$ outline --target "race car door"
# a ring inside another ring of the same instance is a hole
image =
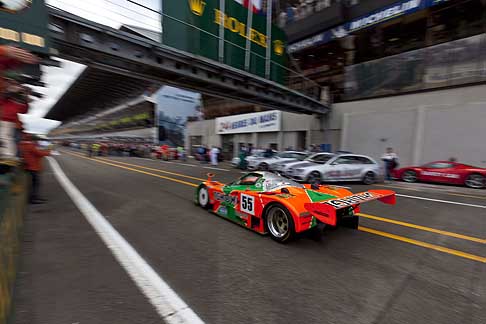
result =
[[[459,178],[458,174],[454,172],[454,164],[446,162],[433,162],[424,166],[420,173],[420,177],[422,181],[439,182],[453,182]]]

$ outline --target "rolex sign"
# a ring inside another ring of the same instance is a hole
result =
[[[257,7],[254,8],[250,25],[248,21],[248,8],[241,4],[246,2],[231,0],[225,0],[225,9],[220,8],[220,0],[181,0],[179,1],[163,1],[163,8],[164,18],[162,22],[163,41],[165,45],[218,61],[222,53],[224,63],[238,69],[245,70],[245,51],[248,40],[250,44],[250,64],[248,72],[252,73],[261,77],[265,77],[265,64],[268,46],[270,46],[270,56],[271,62],[270,79],[282,84],[286,74],[284,69],[287,65],[286,38],[282,30],[272,25],[271,34],[267,29],[267,19]],[[219,40],[220,30],[224,30],[224,51],[219,53]]]
[[[47,54],[49,52],[48,35],[48,22],[47,9],[43,0],[0,0],[0,44],[12,44],[26,49],[35,53]]]

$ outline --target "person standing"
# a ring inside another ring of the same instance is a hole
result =
[[[213,166],[217,166],[218,165],[218,161],[219,149],[216,147],[214,145],[210,151],[210,157],[211,163]]]
[[[20,143],[20,152],[22,157],[24,161],[24,167],[26,171],[30,174],[31,178],[31,187],[29,197],[29,203],[34,204],[41,204],[47,201],[44,199],[40,198],[39,194],[40,180],[40,173],[42,170],[42,159],[46,156],[50,155],[50,150],[43,150],[39,149],[37,143],[34,142],[31,135],[23,132],[22,136],[22,140]]]
[[[394,151],[393,153],[393,148],[390,147],[386,149],[386,151],[381,158],[385,165],[385,180],[388,181],[392,181],[392,174],[394,169],[397,168],[398,164],[398,156]]]
[[[177,147],[178,159],[185,162],[186,161],[186,157],[184,148],[181,146],[179,146]]]
[[[3,144],[0,148],[0,154],[4,159],[11,160],[18,160],[18,151],[17,146],[20,141],[20,136],[18,136],[22,128],[22,124],[17,114],[25,114],[28,110],[28,90],[24,87],[18,84],[15,84],[8,87],[5,97],[1,103],[3,109],[0,121],[0,140]]]

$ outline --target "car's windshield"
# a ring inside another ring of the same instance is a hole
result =
[[[320,163],[324,163],[330,160],[333,156],[334,155],[328,154],[324,154],[318,153],[311,156],[305,159],[308,161],[310,161]]]
[[[292,187],[303,188],[305,187],[301,184],[287,178],[274,174],[267,174],[269,175],[265,175],[264,188],[265,191],[271,191],[276,190],[283,187]]]

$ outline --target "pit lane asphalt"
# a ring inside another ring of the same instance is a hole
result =
[[[485,264],[482,259],[474,260],[370,233],[342,228],[334,231],[326,231],[320,242],[304,237],[288,245],[281,245],[202,210],[193,204],[193,186],[209,172],[217,173],[216,179],[226,183],[240,175],[237,170],[223,171],[207,169],[198,165],[193,166],[130,158],[116,158],[89,160],[75,152],[63,151],[61,156],[56,157],[67,176],[126,239],[194,310],[206,323],[471,323],[484,323],[486,299]],[[486,209],[399,197],[396,207],[373,202],[365,205],[361,212],[371,215],[465,235],[485,240]],[[486,255],[483,243],[367,218],[362,218],[361,223],[364,227],[472,254],[484,259]],[[414,192],[398,189],[401,194],[486,206],[486,195],[480,191],[473,197],[454,196],[428,191]],[[370,189],[366,186],[351,185],[353,192]],[[162,177],[183,181],[178,183]],[[132,309],[138,313],[136,302]]]

